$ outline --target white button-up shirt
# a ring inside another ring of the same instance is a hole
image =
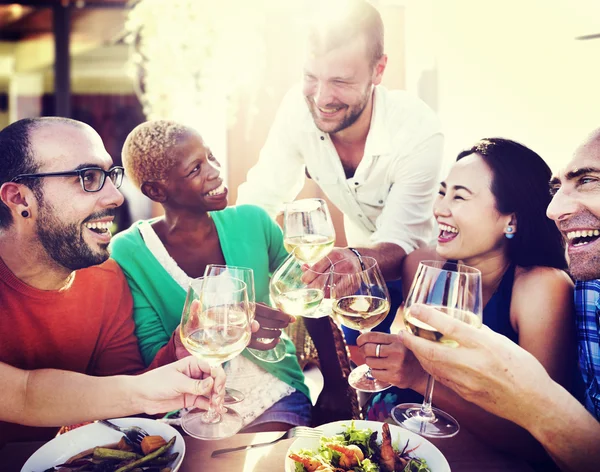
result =
[[[443,139],[438,118],[430,108],[418,98],[404,91],[389,91],[378,85],[374,93],[373,114],[363,157],[353,177],[347,179],[338,154],[328,134],[316,128],[299,86],[289,91],[282,102],[256,165],[249,171],[246,182],[239,187],[237,204],[254,204],[264,207],[273,217],[279,212],[284,202],[291,201],[298,195],[304,184],[305,169],[327,196],[343,213],[347,241],[352,246],[367,246],[383,242],[396,243],[407,253],[427,242],[431,236],[433,195],[437,187],[442,157]]]

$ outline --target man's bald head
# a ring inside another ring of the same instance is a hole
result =
[[[16,175],[35,173],[40,169],[40,163],[36,158],[32,146],[32,137],[36,130],[48,126],[63,125],[93,129],[83,122],[61,117],[39,117],[19,120],[11,124],[0,131],[0,187],[5,183],[11,181]],[[4,203],[0,201],[0,230],[11,225],[12,217],[8,208]],[[39,197],[41,193],[41,182],[35,178],[27,182],[28,187]]]
[[[581,145],[576,149],[575,154],[584,153],[590,154],[595,156],[600,159],[600,128],[598,128],[591,133],[590,133]]]

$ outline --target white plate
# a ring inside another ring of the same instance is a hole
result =
[[[72,430],[55,438],[44,445],[33,454],[24,465],[20,472],[41,472],[56,465],[63,463],[71,457],[83,451],[92,447],[118,442],[123,435],[117,431],[113,430],[103,424],[93,423]],[[110,420],[121,427],[138,426],[145,430],[151,435],[160,435],[167,441],[176,436],[175,442],[170,452],[172,454],[178,451],[179,455],[173,467],[173,472],[177,471],[182,463],[185,452],[185,443],[180,433],[171,426],[161,422],[145,418],[123,418]]]
[[[409,450],[419,445],[418,449],[411,454],[415,456],[426,460],[428,465],[432,472],[450,472],[449,464],[443,455],[434,445],[424,438],[418,435],[398,426],[389,424],[390,429],[392,444],[403,445],[410,439]],[[285,468],[286,472],[295,472],[294,461],[288,457],[290,453],[303,449],[317,450],[319,446],[319,439],[299,437],[291,445],[286,454],[286,461]],[[351,425],[351,420],[330,423],[322,425],[316,428],[322,431],[324,436],[328,437],[343,433],[345,426]],[[378,432],[377,442],[381,445],[381,432],[383,423],[374,421],[355,420],[354,424],[357,429],[370,429]]]

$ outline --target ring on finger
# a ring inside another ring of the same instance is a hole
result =
[[[375,355],[378,359],[379,358],[381,357],[380,353],[381,349],[381,344],[377,344],[376,347],[375,351]]]

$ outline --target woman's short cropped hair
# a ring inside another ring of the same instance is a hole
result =
[[[545,266],[563,269],[567,267],[565,256],[564,241],[554,222],[546,217],[546,210],[551,200],[548,183],[551,177],[551,170],[542,158],[536,153],[518,142],[501,138],[487,138],[481,140],[469,149],[461,152],[457,157],[457,161],[471,154],[479,154],[493,173],[491,190],[496,200],[496,208],[503,215],[515,213],[517,230],[513,239],[508,240],[508,256],[512,262],[522,267]]]
[[[138,189],[143,183],[157,181],[165,179],[175,163],[175,156],[172,150],[187,136],[192,132],[191,128],[174,121],[166,120],[154,120],[140,124],[129,133],[123,146],[122,153],[122,161],[128,177]]]

